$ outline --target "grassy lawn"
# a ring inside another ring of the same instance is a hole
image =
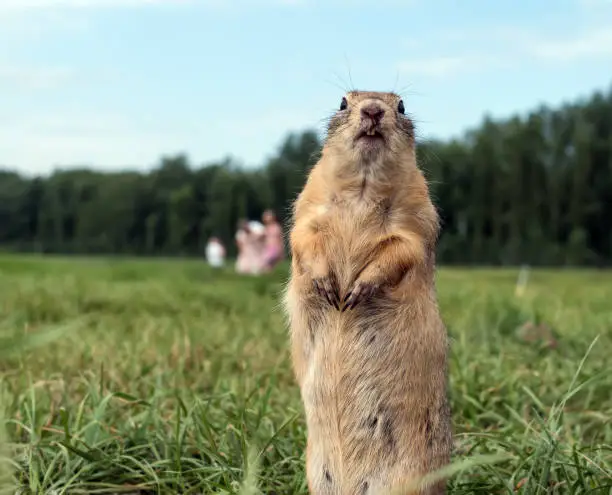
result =
[[[277,298],[286,277],[286,266],[263,278],[240,277],[229,270],[216,274],[199,261],[18,257],[0,256],[0,360],[1,404],[6,424],[0,478],[15,480],[21,493],[254,493],[287,495],[307,493],[304,477],[305,428],[298,389],[291,373],[286,329]],[[452,339],[451,387],[456,443],[455,462],[486,454],[497,456],[465,467],[449,481],[450,493],[612,493],[612,273],[589,271],[535,271],[522,298],[514,295],[517,270],[476,270],[441,268],[437,279],[442,312]],[[527,322],[544,323],[554,332],[554,347],[547,330],[516,330]]]

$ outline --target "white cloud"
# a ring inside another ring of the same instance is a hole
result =
[[[477,55],[461,55],[457,56],[446,56],[416,59],[403,61],[398,64],[398,70],[402,73],[412,77],[421,76],[437,78],[471,70],[476,70],[496,63],[495,59],[489,57]]]
[[[145,169],[157,163],[162,155],[187,151],[195,164],[220,159],[229,153],[236,157],[250,157],[249,164],[259,164],[272,153],[289,131],[317,127],[322,117],[311,108],[295,109],[291,112],[271,109],[268,113],[216,121],[213,126],[200,120],[162,121],[152,121],[136,116],[126,115],[120,112],[107,112],[73,108],[63,109],[61,113],[42,113],[31,115],[12,115],[0,109],[0,118],[5,124],[0,129],[0,167],[7,166],[28,174],[50,173],[56,164],[63,167],[84,165],[108,170],[127,167]]]
[[[15,66],[10,65],[8,66],[0,66],[0,84],[4,84],[22,89],[32,89],[36,90],[45,89],[50,89],[62,86],[75,77],[76,73],[73,69],[65,67],[37,67]]]
[[[109,135],[119,130],[123,132],[131,127],[136,127],[123,115],[119,113],[107,112],[77,111],[65,108],[62,114],[50,113],[21,116],[13,119],[11,127],[20,131],[46,135],[63,134],[72,134],[82,136],[89,134]]]
[[[64,166],[83,165],[108,168],[123,167],[147,167],[155,163],[161,154],[175,150],[180,150],[183,138],[177,130],[173,133],[166,130],[147,127],[119,113],[64,110],[61,115],[54,113],[19,116],[5,120],[9,123],[0,129],[0,141],[2,145],[1,165],[13,167],[26,173],[48,173],[57,164]]]
[[[399,64],[399,68],[400,72],[407,73],[413,76],[420,75],[438,77],[444,76],[451,72],[455,72],[464,68],[467,62],[466,57],[458,56],[450,56],[448,57],[440,57],[406,61]]]
[[[591,8],[595,8],[607,6],[608,7],[612,7],[612,0],[578,0],[578,4],[583,7]]]
[[[218,7],[244,7],[266,5],[283,5],[294,6],[312,4],[307,0],[0,0],[0,13],[6,13],[36,10],[66,9],[94,9],[117,8],[134,8],[158,6],[195,6]]]
[[[448,31],[440,34],[440,38],[450,42],[466,42],[486,46],[487,50],[477,54],[456,54],[404,60],[397,64],[398,71],[412,77],[419,76],[431,78],[438,78],[476,70],[507,67],[520,64],[530,60],[569,63],[590,58],[599,58],[608,59],[612,54],[612,25],[596,26],[583,32],[557,39],[535,34],[523,29],[509,27],[489,28],[479,31]],[[404,45],[411,48],[409,39]]]
[[[508,42],[512,43],[530,36],[530,32],[525,29],[514,26],[494,25],[490,25],[475,29],[470,29],[452,28],[436,34],[436,38],[442,40],[446,43],[451,42],[476,42],[480,43],[503,42]]]
[[[48,9],[59,8],[66,9],[147,7],[160,5],[171,6],[185,5],[213,7],[248,7],[266,5],[305,6],[316,6],[317,3],[328,4],[331,0],[320,1],[304,0],[0,0],[0,12],[10,12],[25,11],[35,9]],[[369,0],[333,0],[333,4],[342,4],[353,7],[358,4],[369,5]],[[398,5],[405,6],[409,0],[384,0],[384,5]]]
[[[164,4],[179,5],[192,3],[192,0],[0,0],[0,11],[20,11],[34,9],[73,8],[92,8],[143,7]]]
[[[558,61],[569,61],[593,57],[604,56],[604,57],[612,55],[612,26],[608,27],[586,33],[572,38],[559,40],[537,40],[527,46],[527,50],[536,57],[546,59]]]
[[[0,0],[0,43],[9,46],[26,41],[39,40],[44,37],[53,36],[58,33],[81,34],[88,31],[91,24],[90,20],[82,11],[45,8],[41,9],[19,5],[4,4],[4,0]]]
[[[231,133],[237,138],[255,138],[259,136],[270,136],[281,135],[290,130],[298,130],[304,127],[314,127],[321,126],[324,121],[320,115],[324,115],[324,111],[316,111],[311,108],[299,110],[295,109],[285,110],[271,111],[263,115],[256,115],[252,117],[244,116],[237,120],[233,119],[217,121],[214,125],[224,132]]]

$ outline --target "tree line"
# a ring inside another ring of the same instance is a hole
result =
[[[441,215],[443,228],[438,248],[439,262],[457,264],[609,265],[612,258],[612,88],[607,92],[596,92],[589,97],[554,108],[542,106],[524,115],[496,121],[486,116],[480,126],[453,140],[418,142],[418,161],[429,181],[432,195]],[[87,169],[58,169],[47,177],[27,178],[6,168],[0,170],[0,248],[11,251],[74,254],[201,255],[210,235],[221,237],[231,253],[235,252],[234,235],[239,218],[259,219],[264,209],[272,207],[287,226],[291,203],[301,188],[322,144],[314,130],[289,134],[272,158],[260,168],[245,168],[230,159],[195,167],[185,154],[162,157],[157,167],[148,172],[104,172]]]

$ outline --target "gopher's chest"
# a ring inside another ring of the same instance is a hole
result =
[[[391,213],[384,202],[380,203],[352,201],[334,203],[329,206],[321,224],[321,232],[324,238],[324,244],[327,248],[330,265],[343,272],[347,271],[354,271],[361,263],[365,262],[379,241],[390,232]]]

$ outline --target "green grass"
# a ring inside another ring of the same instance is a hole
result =
[[[304,475],[305,428],[299,392],[291,372],[286,331],[278,297],[286,276],[285,266],[267,277],[253,278],[211,271],[199,261],[16,257],[0,256],[0,399],[6,421],[1,454],[8,460],[0,465],[0,479],[13,478],[21,493],[233,493],[294,494],[307,493]],[[442,312],[452,339],[451,387],[457,462],[473,461],[450,478],[450,493],[612,493],[612,274],[592,271],[539,271],[532,273],[526,293],[520,298],[513,293],[517,270],[486,270],[440,269],[438,291]],[[558,347],[551,349],[537,342],[524,342],[515,329],[527,321],[545,322],[556,332]],[[481,455],[496,455],[496,462],[479,462]]]

